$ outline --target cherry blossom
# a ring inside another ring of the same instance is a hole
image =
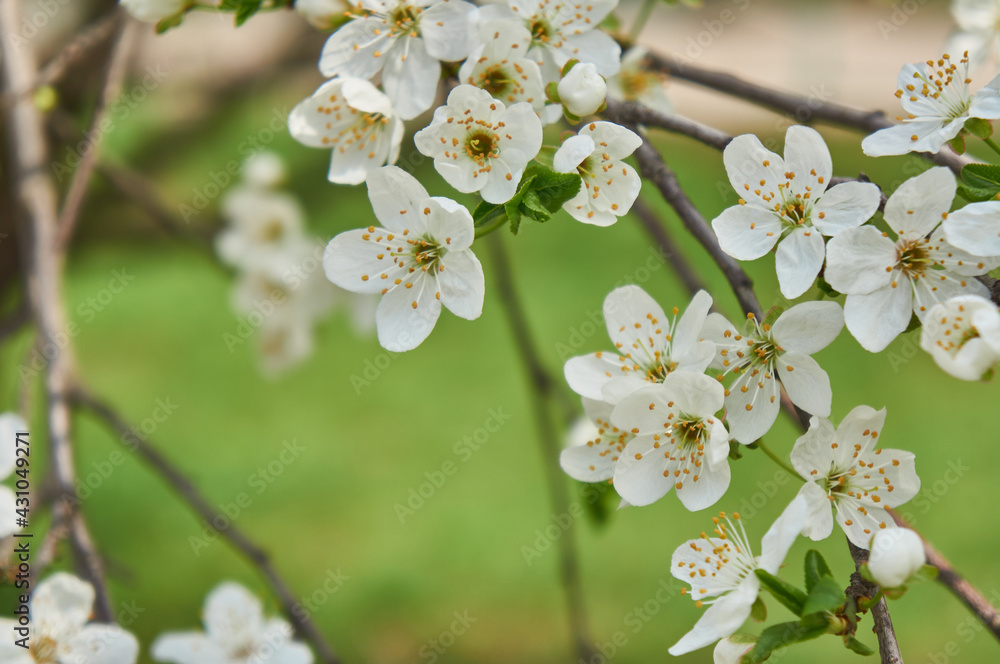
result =
[[[995,304],[985,298],[974,295],[954,297],[931,308],[921,332],[921,347],[932,356],[940,368],[956,378],[968,381],[981,380],[1000,359],[1000,315]]]

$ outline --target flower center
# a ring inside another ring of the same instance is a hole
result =
[[[902,98],[905,94],[911,102],[916,102],[922,98],[934,105],[943,118],[951,120],[966,116],[971,104],[971,98],[968,87],[971,80],[968,76],[969,61],[966,53],[958,64],[952,63],[947,53],[936,61],[932,60],[926,61],[927,69],[913,73],[914,82],[906,85],[904,89],[897,89],[896,94],[897,98]],[[913,120],[914,116],[910,115],[908,119]]]
[[[29,645],[29,652],[34,659],[39,664],[55,664],[57,661],[57,655],[58,647],[56,641],[49,637],[36,635]]]
[[[284,236],[284,226],[280,220],[276,219],[272,219],[266,224],[262,230],[261,235],[262,240],[267,243],[276,243]]]
[[[702,419],[681,415],[679,421],[673,426],[673,436],[678,442],[680,447],[696,447],[702,444],[703,439],[705,435],[704,426]]]
[[[928,241],[924,239],[905,241],[897,246],[897,265],[908,278],[915,279],[922,277],[926,269],[934,263],[928,251]]]
[[[419,36],[419,21],[421,9],[407,4],[399,4],[390,14],[388,19],[391,24],[391,29],[394,34],[415,37]]]
[[[496,64],[489,67],[480,73],[476,85],[480,88],[487,91],[495,98],[499,98],[506,95],[513,88],[514,81],[511,75],[500,64]]]
[[[470,132],[467,136],[465,142],[465,153],[482,167],[486,160],[496,158],[500,155],[497,151],[499,140],[498,134],[484,129],[478,129]]]
[[[425,272],[432,269],[438,265],[442,256],[446,253],[446,249],[440,246],[428,237],[407,241],[411,246],[411,252],[414,262]]]
[[[529,27],[533,40],[545,44],[547,44],[552,36],[555,32],[548,20],[543,18],[532,20]]]
[[[677,362],[665,363],[659,358],[646,369],[646,378],[649,382],[662,383],[669,374],[677,368]]]

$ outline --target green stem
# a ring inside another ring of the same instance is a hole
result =
[[[794,477],[804,482],[804,481],[794,469],[764,443],[763,438],[755,442],[759,449],[763,451],[768,457]]]
[[[992,149],[992,150],[998,154],[1000,154],[1000,145],[995,141],[991,138],[983,139],[984,143]]]
[[[875,597],[865,600],[859,601],[858,608],[863,611],[867,611],[870,610],[877,605],[883,596],[883,592],[880,587]]]
[[[644,0],[628,34],[629,38],[633,42],[637,40],[645,25],[648,21],[656,4],[661,0]]]
[[[487,215],[484,220],[483,225],[475,230],[475,240],[488,235],[504,225],[507,221],[506,211],[502,205],[501,205]]]

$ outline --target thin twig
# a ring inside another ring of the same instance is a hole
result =
[[[77,385],[70,394],[72,402],[90,411],[106,424],[120,441],[128,440],[131,448],[154,470],[164,479],[181,499],[218,534],[229,542],[259,569],[280,601],[288,618],[302,637],[312,643],[322,660],[328,664],[338,664],[339,660],[331,647],[307,614],[296,609],[298,602],[290,588],[271,563],[269,554],[232,523],[221,529],[214,524],[221,522],[228,523],[199,490],[168,458],[146,440],[139,439],[132,434],[130,426],[111,406]]]
[[[111,37],[121,22],[127,18],[127,14],[116,8],[85,28],[68,44],[40,70],[34,83],[34,88],[51,85],[59,81],[63,77],[70,67],[87,55],[94,48],[103,45],[105,41]]]
[[[100,134],[100,129],[110,104],[120,93],[129,62],[128,58],[138,29],[138,22],[131,20],[126,20],[118,36],[107,64],[104,77],[87,136],[92,138],[90,149],[83,154],[66,195],[58,221],[57,245],[61,251],[65,251],[81,215],[91,175],[97,162],[100,149],[100,142],[92,139]]]
[[[663,113],[634,102],[618,102],[608,99],[606,113],[610,117],[617,118],[615,122],[653,127],[677,134],[688,136],[718,150],[724,150],[734,137],[715,128],[679,115]]]
[[[881,664],[904,664],[885,598],[883,596],[878,603],[871,609],[874,624],[873,631],[876,635],[878,642]],[[847,591],[856,598],[870,598],[875,597],[878,591],[878,586],[862,578],[856,570],[851,577],[851,584]],[[855,546],[848,540],[848,545],[857,570],[868,558],[868,552]]]
[[[545,367],[534,344],[523,307],[517,293],[507,255],[499,235],[495,234],[487,239],[497,282],[497,292],[501,300],[522,364],[528,375],[532,407],[545,468],[552,509],[558,514],[569,514],[569,500],[564,476],[559,465],[559,446],[553,425],[550,403],[554,396],[555,382]],[[561,577],[575,650],[580,660],[589,661],[595,652],[589,636],[577,554],[571,525],[558,541]]]
[[[9,167],[20,219],[24,228],[19,237],[25,262],[27,288],[38,329],[40,343],[48,349],[44,380],[51,464],[62,494],[54,506],[54,515],[70,525],[72,542],[81,575],[91,582],[96,592],[94,615],[99,621],[113,620],[102,566],[82,515],[67,497],[73,494],[75,477],[71,436],[71,415],[66,396],[73,364],[71,347],[61,342],[60,337],[67,326],[62,303],[61,263],[57,250],[57,208],[55,188],[50,178],[43,121],[30,96],[21,93],[33,86],[37,71],[33,50],[10,39],[2,39],[2,54],[5,87],[14,100],[4,124],[8,134]],[[19,28],[22,18],[20,0],[0,0],[0,34],[9,35]]]

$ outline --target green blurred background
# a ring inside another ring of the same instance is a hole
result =
[[[191,244],[163,234],[134,206],[96,177],[77,244],[67,263],[66,308],[81,330],[74,342],[81,376],[137,426],[164,400],[177,406],[149,438],[187,472],[220,509],[231,509],[246,494],[235,523],[265,546],[343,659],[358,662],[572,662],[555,544],[540,552],[536,540],[554,521],[524,373],[518,365],[486,251],[477,249],[487,275],[484,315],[472,323],[444,313],[430,338],[415,351],[390,357],[372,337],[358,336],[342,311],[319,327],[316,351],[307,362],[276,379],[262,378],[251,342],[230,351],[223,339],[239,322],[228,306],[232,277]],[[920,496],[901,510],[987,595],[1000,602],[1000,574],[991,490],[1000,455],[992,407],[998,396],[995,384],[964,384],[940,372],[910,333],[879,355],[867,354],[846,332],[816,358],[832,377],[835,422],[858,404],[889,408],[884,445],[914,450],[924,487]],[[108,464],[119,443],[88,415],[75,418],[79,475],[98,479],[82,505],[108,567],[114,601],[142,609],[128,624],[146,646],[163,630],[197,628],[203,596],[220,581],[233,578],[269,597],[261,578],[225,541],[205,543],[202,525],[138,459],[126,452],[121,465]],[[616,501],[604,499],[605,520],[581,516],[568,535],[577,543],[592,639],[618,663],[671,660],[666,651],[700,616],[689,599],[657,590],[680,587],[669,575],[669,558],[676,545],[708,528],[715,508],[692,514],[670,496],[651,506],[615,511]],[[607,292],[624,282],[638,282],[665,307],[685,307],[688,297],[667,264],[653,260],[649,240],[631,216],[606,229],[584,226],[561,214],[546,225],[529,225],[516,237],[504,236],[538,347],[557,376],[568,346],[580,353],[609,348],[605,332],[591,323]],[[320,76],[294,59],[219,95],[203,109],[176,80],[141,103],[105,138],[104,159],[143,171],[172,205],[187,201],[240,153],[237,146],[314,89]],[[890,607],[907,663],[997,662],[997,644],[941,586],[925,582]],[[325,237],[373,222],[364,188],[336,187],[325,181],[328,153],[299,146],[282,131],[267,144],[290,164],[289,188],[303,200],[311,233]],[[717,509],[742,511],[755,542],[797,491],[797,481],[775,484],[777,466],[757,451],[733,464],[733,484]],[[662,151],[708,219],[734,202],[718,154],[687,139],[663,137]],[[866,159],[856,134],[824,127],[839,175],[867,174],[889,189],[913,171],[913,159]],[[738,310],[718,271],[649,190],[644,189],[726,313]],[[0,406],[15,407],[19,365],[32,340],[26,332],[1,350]],[[794,648],[781,662],[839,663],[855,658],[830,637]],[[768,115],[763,123],[743,118],[743,105],[721,105],[731,131],[752,130],[781,142],[785,121]],[[116,269],[136,278],[92,318],[79,308],[105,288]],[[747,265],[765,307],[778,303],[772,258]],[[458,469],[413,512],[400,519],[399,508],[449,461]],[[455,447],[499,410],[510,418],[471,455]],[[818,546],[845,582],[852,563],[840,532]],[[785,454],[795,442],[796,430],[782,419],[768,437],[771,446]],[[808,541],[797,542],[782,574],[798,582]],[[425,163],[415,170],[432,194],[452,193]],[[763,3],[754,9],[781,18],[797,9],[792,3]],[[217,222],[216,200],[189,227],[209,228]],[[474,619],[462,635],[448,638],[456,613]],[[290,463],[279,461],[287,441],[303,448]],[[581,485],[568,483],[574,503],[587,503]],[[677,661],[711,662],[710,648]],[[784,609],[769,601],[773,621],[791,618]],[[888,4],[863,3],[877,16],[893,11]],[[893,77],[879,82],[885,102],[894,87]],[[36,416],[36,451],[45,439]],[[312,35],[308,48],[317,53],[322,38]],[[707,3],[705,17],[725,3]],[[865,627],[861,640],[876,645]],[[684,19],[697,27],[697,11]],[[413,151],[407,138],[402,161]]]

